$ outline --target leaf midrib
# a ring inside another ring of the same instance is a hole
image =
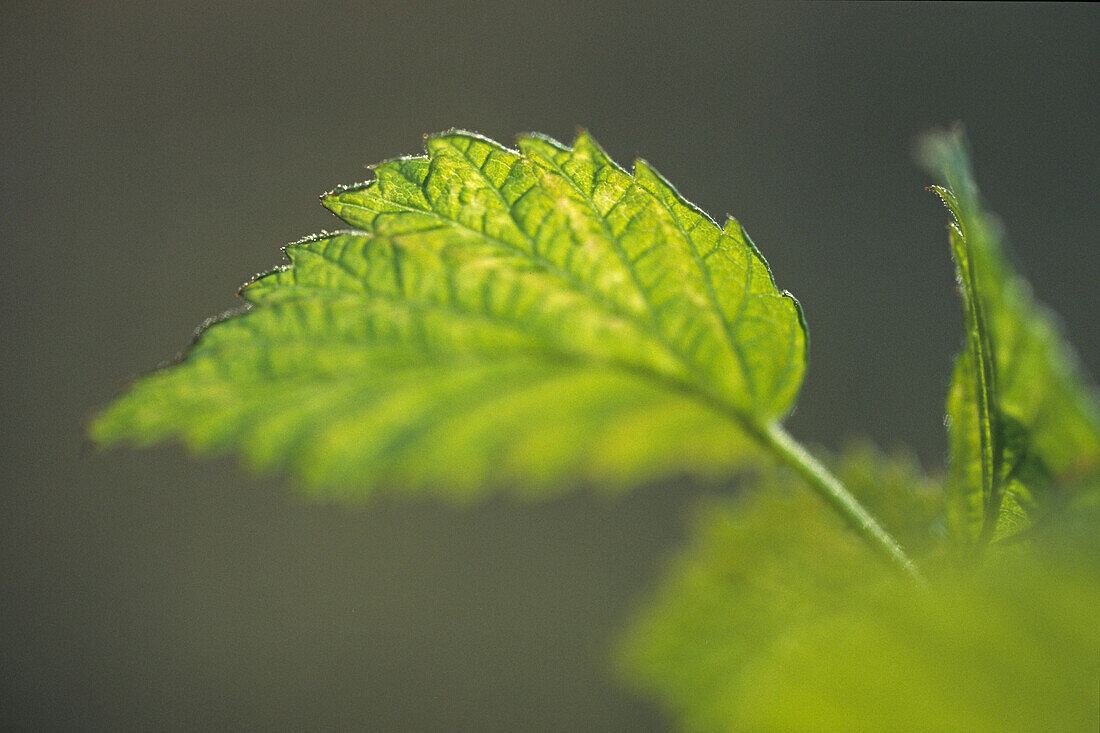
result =
[[[522,358],[554,357],[558,364],[575,368],[608,368],[617,370],[626,375],[645,378],[659,388],[692,398],[721,414],[734,417],[742,424],[748,418],[732,409],[724,400],[699,387],[695,382],[689,382],[633,362],[611,359],[604,361],[585,357],[582,353],[556,348],[553,343],[539,340],[535,343],[545,345],[527,352],[516,352],[515,356]],[[287,286],[314,294],[334,298],[379,299],[391,304],[423,312],[434,310],[474,322],[483,322],[498,327],[507,328],[522,336],[531,336],[531,331],[522,329],[523,322],[496,320],[497,316],[449,307],[445,304],[431,303],[408,300],[379,292],[355,291],[294,284]],[[344,345],[369,351],[372,345],[359,339],[316,339],[305,342],[299,334],[285,338],[286,343],[312,343],[316,345]],[[212,345],[198,344],[187,354],[187,358],[215,356],[228,349],[239,348],[239,344],[228,342]],[[262,338],[258,343],[282,343],[285,339],[248,329]],[[489,358],[474,348],[467,355],[483,363],[492,363],[501,360]],[[258,303],[257,307],[274,308],[295,302],[294,297],[269,303]],[[426,349],[430,353],[447,353],[436,349]],[[312,251],[313,256],[324,257]]]

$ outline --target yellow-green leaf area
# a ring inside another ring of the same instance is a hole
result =
[[[758,454],[752,435],[791,411],[806,365],[806,332],[799,305],[777,288],[766,263],[735,220],[718,226],[641,160],[631,174],[613,162],[588,134],[580,133],[571,148],[539,135],[522,136],[515,151],[472,133],[453,131],[427,138],[427,155],[393,159],[375,167],[372,181],[338,189],[321,200],[351,228],[304,239],[285,248],[289,262],[244,287],[247,311],[206,327],[178,363],[140,379],[91,423],[91,436],[102,443],[180,440],[200,452],[236,452],[259,471],[288,471],[306,485],[330,495],[357,497],[374,490],[427,491],[461,497],[499,486],[534,495],[575,485],[598,484],[614,489],[686,472],[706,478],[725,475]]]
[[[1050,526],[1050,534],[998,554],[998,562],[958,569],[950,559],[943,522],[943,493],[909,458],[882,455],[864,445],[831,462],[854,495],[873,509],[924,570],[928,583],[915,584],[884,566],[836,517],[817,511],[814,497],[786,472],[769,473],[740,498],[709,501],[696,510],[686,544],[670,559],[654,592],[623,635],[617,658],[622,676],[635,688],[656,699],[677,729],[692,731],[980,731],[994,733],[1087,729],[1096,722],[1096,684],[1100,676],[1100,629],[1094,621],[1100,598],[1094,515]]]
[[[786,470],[767,471],[739,497],[707,500],[693,514],[687,544],[671,558],[649,602],[636,614],[620,644],[617,660],[625,680],[657,700],[682,730],[816,730],[807,720],[771,727],[758,727],[748,722],[761,712],[756,702],[761,686],[755,671],[785,649],[789,635],[876,598],[906,591],[913,583],[887,566],[838,517],[820,511],[817,498]],[[943,497],[941,487],[924,477],[911,457],[883,455],[869,445],[854,445],[832,463],[851,492],[880,517],[884,526],[922,563],[938,553],[936,538],[942,525]],[[798,700],[799,691],[793,688],[783,706]]]

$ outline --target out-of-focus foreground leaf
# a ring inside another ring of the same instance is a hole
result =
[[[882,458],[866,448],[844,455],[836,470],[860,499],[882,511],[883,524],[903,542],[930,576],[927,586],[916,585],[885,568],[835,517],[814,510],[813,498],[784,472],[773,473],[740,499],[708,502],[696,514],[688,544],[669,564],[654,596],[629,627],[618,658],[625,677],[635,686],[657,699],[681,729],[703,731],[931,731],[950,730],[983,731],[1085,730],[1095,722],[1096,686],[1100,669],[1100,629],[1095,622],[1095,609],[1100,606],[1099,557],[1094,550],[1041,554],[1033,548],[1000,555],[998,562],[964,576],[943,561],[942,493],[905,460]]]
[[[861,596],[893,593],[912,582],[887,568],[837,517],[820,511],[815,497],[785,470],[767,474],[738,497],[706,501],[696,510],[687,546],[672,560],[653,599],[630,627],[620,657],[628,678],[661,700],[687,729],[728,731],[757,693],[746,677],[793,629],[851,608]],[[910,460],[882,457],[865,445],[851,450],[833,467],[851,491],[919,561],[942,519],[942,491],[922,477]]]
[[[1066,557],[1046,558],[1020,557],[1004,565],[987,567],[975,577],[943,578],[921,593],[911,586],[791,630],[768,657],[762,659],[746,674],[745,685],[755,691],[751,706],[742,711],[743,730],[766,731],[819,730],[872,731],[958,731],[998,733],[1093,730],[1097,723],[1097,685],[1100,680],[1100,626],[1096,622],[1096,608],[1100,607],[1100,581],[1095,572],[1096,558]]]
[[[981,206],[964,137],[959,130],[927,136],[921,149],[926,166],[947,185],[934,188],[952,211],[952,248],[968,313],[968,345],[957,358],[948,399],[950,458],[948,482],[949,514],[954,535],[964,544],[1007,537],[1031,526],[1036,519],[1063,504],[1096,499],[1100,488],[1100,412],[1095,391],[1081,374],[1076,356],[1059,332],[1054,316],[1034,300],[1027,282],[1010,268],[1001,241],[999,222]]]
[[[498,484],[533,493],[590,481],[616,488],[682,471],[721,476],[756,451],[748,435],[782,418],[793,406],[805,368],[806,333],[797,302],[777,290],[768,267],[734,219],[720,227],[682,197],[646,163],[638,160],[632,175],[617,166],[587,134],[581,133],[571,149],[536,134],[520,138],[517,152],[474,134],[454,131],[427,138],[427,156],[393,159],[375,168],[375,180],[325,195],[324,204],[355,229],[306,239],[285,249],[291,264],[259,278],[241,291],[251,309],[205,329],[178,363],[142,379],[91,423],[91,436],[99,442],[148,444],[175,437],[199,451],[238,452],[256,469],[289,471],[310,486],[356,498],[374,489],[429,490],[461,497]]]

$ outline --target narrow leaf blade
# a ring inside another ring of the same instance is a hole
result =
[[[1055,317],[1034,299],[1027,283],[1011,269],[1001,242],[999,222],[982,207],[970,167],[969,156],[961,131],[931,135],[923,144],[925,165],[948,184],[946,188],[936,188],[953,215],[952,242],[968,312],[968,348],[958,357],[947,402],[950,424],[949,509],[954,534],[965,544],[1002,538],[1027,528],[1058,505],[1100,496],[1100,405],[1094,388],[1082,373],[1075,353],[1059,332]],[[975,330],[971,304],[984,316],[984,322]]]

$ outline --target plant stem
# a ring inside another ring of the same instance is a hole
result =
[[[811,455],[808,450],[787,433],[779,423],[772,423],[759,436],[763,443],[777,455],[779,459],[795,471],[829,504],[838,511],[851,527],[872,547],[903,572],[918,581],[923,582],[923,578],[915,565],[897,542],[827,468]]]

